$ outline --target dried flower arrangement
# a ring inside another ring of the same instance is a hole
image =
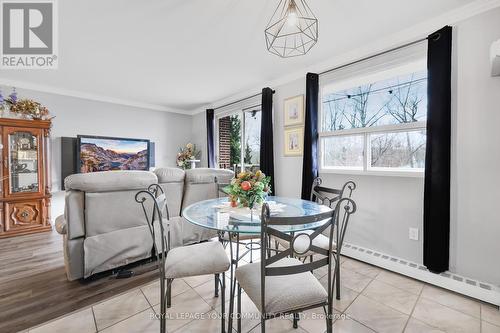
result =
[[[21,98],[23,99],[18,99],[17,93],[14,87],[11,93],[8,98],[4,98],[0,90],[0,110],[8,110],[12,113],[19,116],[30,119],[39,120],[45,119],[49,119],[49,110],[44,106],[40,103],[31,99]]]
[[[185,170],[191,168],[191,160],[199,159],[201,152],[195,148],[197,146],[191,143],[188,143],[184,148],[180,148],[176,160],[177,166]]]

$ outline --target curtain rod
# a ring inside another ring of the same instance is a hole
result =
[[[324,71],[319,73],[319,75],[323,75],[330,72],[345,68],[346,67],[375,58],[395,51],[414,45],[422,42],[429,39],[426,37],[395,47],[378,53],[356,60],[339,66]]]
[[[215,110],[220,109],[234,104],[253,98],[262,95],[262,93],[257,93],[259,94],[256,94],[243,98],[239,100],[234,101],[212,109]],[[272,90],[273,95],[275,92],[275,90]]]

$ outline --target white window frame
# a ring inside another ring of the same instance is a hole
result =
[[[219,149],[219,122],[220,118],[224,118],[229,116],[238,115],[240,116],[241,122],[240,136],[241,144],[240,158],[241,170],[245,172],[246,166],[244,162],[245,151],[245,147],[246,143],[244,142],[245,130],[245,112],[252,112],[250,110],[259,109],[261,113],[261,104],[259,103],[254,105],[237,108],[233,108],[229,110],[216,113],[214,118],[215,122],[215,134],[216,154],[215,158],[217,163],[216,168],[219,168],[219,158],[220,154]]]
[[[424,168],[395,168],[371,167],[371,143],[369,139],[371,134],[378,133],[387,133],[402,132],[426,130],[426,121],[422,121],[410,123],[394,124],[369,127],[348,129],[332,131],[322,131],[323,125],[323,86],[328,85],[328,82],[320,87],[319,100],[320,110],[318,119],[319,139],[319,173],[347,174],[383,176],[418,177],[423,178],[425,173]],[[324,138],[343,136],[352,136],[355,135],[363,136],[364,143],[363,152],[363,167],[325,166],[324,159]],[[388,70],[357,77],[344,80],[337,85],[332,90],[338,91],[359,85],[410,73],[419,71],[425,69],[423,59],[416,62]]]

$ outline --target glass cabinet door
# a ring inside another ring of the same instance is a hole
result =
[[[35,193],[39,192],[40,188],[39,181],[40,177],[39,172],[39,156],[40,134],[35,130],[25,129],[16,129],[8,132],[7,140],[8,144],[8,154],[7,158],[9,181],[9,194]]]

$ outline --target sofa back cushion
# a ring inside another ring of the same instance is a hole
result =
[[[164,191],[165,192],[167,205],[170,217],[175,217],[180,216],[181,212],[182,199],[184,190],[185,173],[184,170],[177,168],[157,168],[154,172],[158,179],[158,182]]]
[[[108,171],[92,173],[70,175],[65,180],[65,185],[67,190],[65,215],[68,225],[69,238],[72,239],[76,236],[84,236],[88,237],[139,226],[147,226],[142,208],[135,200],[137,191],[147,189],[149,185],[159,182],[156,176],[153,172],[141,171]],[[82,222],[82,216],[84,220],[83,226]]]
[[[157,183],[158,179],[154,173],[147,171],[138,171],[129,170],[125,171],[107,171],[69,175],[64,181],[66,190],[77,190],[85,192],[108,192],[136,189],[138,190],[145,189],[152,184]]]
[[[217,182],[223,184],[229,183],[234,176],[234,174],[231,170],[204,168],[198,168],[194,169],[186,170],[184,196],[182,206],[183,209],[192,204],[201,201],[218,197],[218,187],[214,180],[217,176]]]
[[[109,192],[85,192],[85,221],[86,237],[89,237],[114,231],[141,226],[146,226],[147,224],[141,205],[135,201],[135,196],[139,189]]]

